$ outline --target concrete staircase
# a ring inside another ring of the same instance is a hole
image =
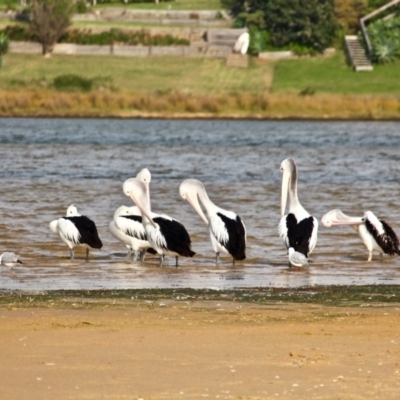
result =
[[[362,46],[358,37],[357,36],[353,36],[347,35],[349,36],[345,36],[345,42],[348,56],[351,64],[355,71],[372,71],[373,67],[365,52],[364,48]]]

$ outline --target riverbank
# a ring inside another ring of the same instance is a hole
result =
[[[97,117],[134,118],[188,118],[291,119],[400,120],[400,84],[397,78],[398,64],[376,67],[373,72],[355,73],[346,64],[343,55],[273,62],[251,59],[249,68],[233,68],[226,66],[225,60],[183,57],[164,57],[160,63],[148,58],[139,58],[80,56],[54,56],[46,60],[42,56],[10,54],[4,57],[0,86],[0,117]],[[65,79],[61,88],[59,77],[75,77]]]
[[[400,99],[395,96],[335,95],[324,95],[302,96],[278,94],[264,95],[227,95],[205,96],[176,93],[168,94],[132,94],[105,92],[99,91],[87,93],[62,93],[51,91],[31,91],[17,92],[5,91],[0,98],[0,117],[75,117],[106,118],[152,118],[185,119],[260,119],[357,120],[400,120]]]
[[[100,399],[199,399],[203,398],[226,399],[367,399],[376,398],[397,399],[400,389],[399,378],[400,370],[399,361],[400,305],[397,288],[393,286],[339,287],[291,289],[255,289],[229,292],[181,290],[31,293],[3,293],[0,297],[0,353],[4,362],[0,367],[2,375],[6,377],[0,388],[1,398],[14,399]]]

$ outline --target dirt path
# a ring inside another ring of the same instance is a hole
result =
[[[72,305],[66,308],[0,308],[0,353],[1,399],[146,399],[294,399],[400,399],[400,309],[398,305],[350,308],[295,304],[286,304],[270,306],[208,301],[180,302],[170,300],[150,302],[137,300],[128,305],[74,310]]]

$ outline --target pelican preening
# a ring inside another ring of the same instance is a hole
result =
[[[115,211],[113,220],[109,225],[110,232],[114,237],[124,243],[128,250],[128,254],[127,257],[129,258],[133,251],[133,260],[136,261],[140,252],[140,260],[143,261],[147,250],[151,247],[148,241],[142,220],[142,216],[139,208],[136,206],[129,207],[122,205]]]
[[[317,242],[318,224],[318,220],[312,216],[303,208],[298,199],[297,192],[298,173],[295,161],[291,158],[286,158],[281,164],[282,179],[281,200],[281,219],[279,225],[279,234],[288,250],[291,246],[294,250],[303,254],[307,257],[313,250]],[[289,196],[288,207],[288,214],[285,215],[286,203]]]
[[[150,197],[148,187],[139,178],[131,178],[124,182],[123,187],[123,191],[139,208],[141,212],[143,224],[147,235],[147,239],[152,247],[160,256],[160,268],[163,264],[165,255],[176,256],[176,266],[178,266],[178,256],[191,257],[196,254],[191,249],[191,240],[189,235],[184,226],[176,220],[166,215],[161,215],[151,212],[150,205]]]
[[[19,256],[12,252],[4,252],[4,253],[0,255],[0,265],[4,265],[7,266],[12,267],[18,264],[22,264],[22,261],[21,261]]]
[[[84,246],[86,249],[86,260],[88,260],[90,248],[98,249],[102,249],[102,243],[99,237],[95,223],[87,217],[79,214],[76,207],[74,205],[70,205],[67,210],[66,216],[50,222],[50,228],[54,233],[58,234],[64,243],[69,247],[71,260],[74,259],[74,246]]]
[[[187,179],[180,184],[179,192],[184,200],[185,198],[209,228],[211,241],[212,246],[216,255],[216,265],[219,260],[219,255],[221,251],[232,256],[234,265],[235,260],[244,260],[246,257],[245,253],[246,243],[246,230],[242,221],[238,215],[231,211],[225,210],[215,205],[209,198],[203,184],[199,180],[193,179]],[[199,202],[200,201],[206,210],[208,219],[204,214]]]
[[[381,255],[385,254],[393,256],[394,255],[400,255],[399,240],[393,229],[384,221],[379,219],[370,211],[366,211],[363,217],[352,217],[345,214],[340,209],[334,209],[324,215],[321,220],[322,224],[327,227],[342,225],[347,225],[351,226],[358,231],[359,235],[369,252],[368,262],[372,261],[373,251],[378,251]]]

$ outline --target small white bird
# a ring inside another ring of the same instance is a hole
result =
[[[80,246],[86,247],[86,260],[88,260],[89,254],[89,248],[102,249],[102,243],[99,237],[95,223],[87,217],[79,214],[76,207],[74,205],[70,205],[67,210],[66,216],[50,222],[49,226],[54,233],[58,234],[64,243],[69,247],[71,259],[74,259],[74,247],[79,245]]]
[[[22,264],[21,260],[20,260],[19,256],[12,252],[4,252],[4,253],[0,255],[0,265],[3,265],[12,267],[16,265],[17,264]]]
[[[136,261],[140,251],[140,260],[144,261],[145,254],[147,249],[151,248],[150,244],[147,239],[145,229],[142,223],[142,218],[140,210],[137,206],[128,207],[123,205],[121,206],[115,211],[113,220],[109,225],[110,232],[114,237],[124,243],[128,250],[128,259],[133,251],[134,255],[133,261]],[[155,250],[153,254],[156,254]]]
[[[294,250],[291,246],[288,250],[288,254],[290,266],[297,267],[301,267],[308,266],[309,264],[309,259],[303,254]]]

